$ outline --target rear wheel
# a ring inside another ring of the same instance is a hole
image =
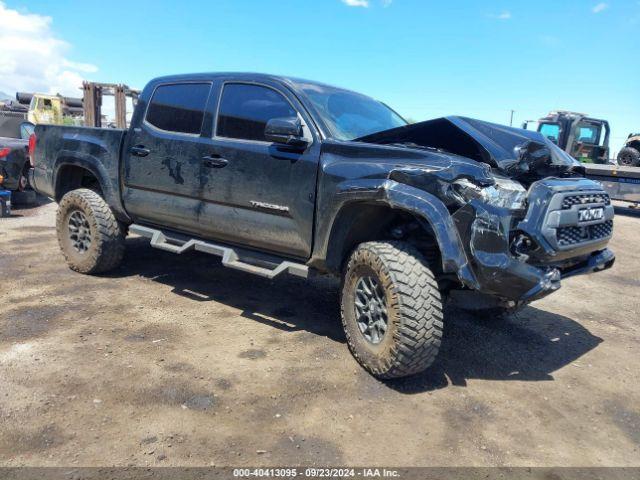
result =
[[[620,150],[617,158],[620,165],[627,166],[640,166],[640,151],[635,148],[631,147],[625,147]]]
[[[344,273],[341,297],[341,316],[349,347],[356,360],[367,370],[378,378],[387,379],[408,376],[421,372],[430,366],[436,358],[441,342],[443,327],[442,303],[436,281],[423,256],[412,245],[402,242],[367,242],[358,246],[351,256]]]
[[[66,193],[59,204],[56,221],[58,240],[63,254],[70,268],[81,273],[91,274],[105,272],[118,266],[122,259],[124,252],[125,226],[116,219],[107,203],[94,191],[87,189],[79,189]]]

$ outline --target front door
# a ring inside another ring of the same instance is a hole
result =
[[[201,136],[206,106],[211,88],[211,82],[194,83],[176,83],[157,86],[152,95],[144,117],[137,128],[132,130],[125,150],[124,179],[124,200],[128,212],[136,222],[154,224],[188,232],[198,233],[198,216],[201,199],[201,177],[202,157],[208,150],[208,139]]]
[[[294,96],[287,90],[276,85],[236,82],[230,80],[223,84],[213,128],[213,137],[204,167],[203,203],[200,224],[207,234],[227,242],[270,251],[292,257],[306,258],[310,256],[312,244],[316,180],[319,160],[320,142],[309,127],[308,118]],[[267,141],[263,133],[269,118],[297,117],[302,119],[307,137],[314,141],[304,152],[297,152]]]

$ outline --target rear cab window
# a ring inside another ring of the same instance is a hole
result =
[[[211,87],[211,83],[185,83],[181,84],[160,85],[156,88],[149,103],[145,118],[145,122],[158,129],[169,132],[193,135],[200,135],[204,118],[207,101]]]
[[[285,118],[295,117],[299,114],[282,94],[267,86],[238,83],[228,83],[224,85],[220,102],[216,124],[216,136],[237,139],[257,141],[266,141],[264,134],[265,128],[268,121],[275,118]]]

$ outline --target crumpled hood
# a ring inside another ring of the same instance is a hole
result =
[[[425,148],[434,148],[483,162],[500,169],[512,176],[545,170],[545,174],[554,173],[562,173],[582,169],[581,164],[567,154],[538,132],[509,127],[466,117],[450,116],[408,125],[380,132],[356,139],[356,141],[379,144],[402,144],[407,147]]]

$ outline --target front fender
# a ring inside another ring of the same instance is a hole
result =
[[[382,204],[398,210],[402,210],[412,214],[431,227],[440,250],[443,271],[449,273],[457,273],[461,282],[472,288],[477,288],[477,282],[469,266],[463,246],[452,218],[444,204],[434,195],[419,189],[387,179],[359,179],[346,181],[339,184],[331,206],[320,215],[321,223],[318,232],[325,233],[318,240],[310,264],[319,263],[328,258],[332,235],[339,230],[341,211],[354,203]],[[331,269],[335,269],[336,265],[326,265]]]

